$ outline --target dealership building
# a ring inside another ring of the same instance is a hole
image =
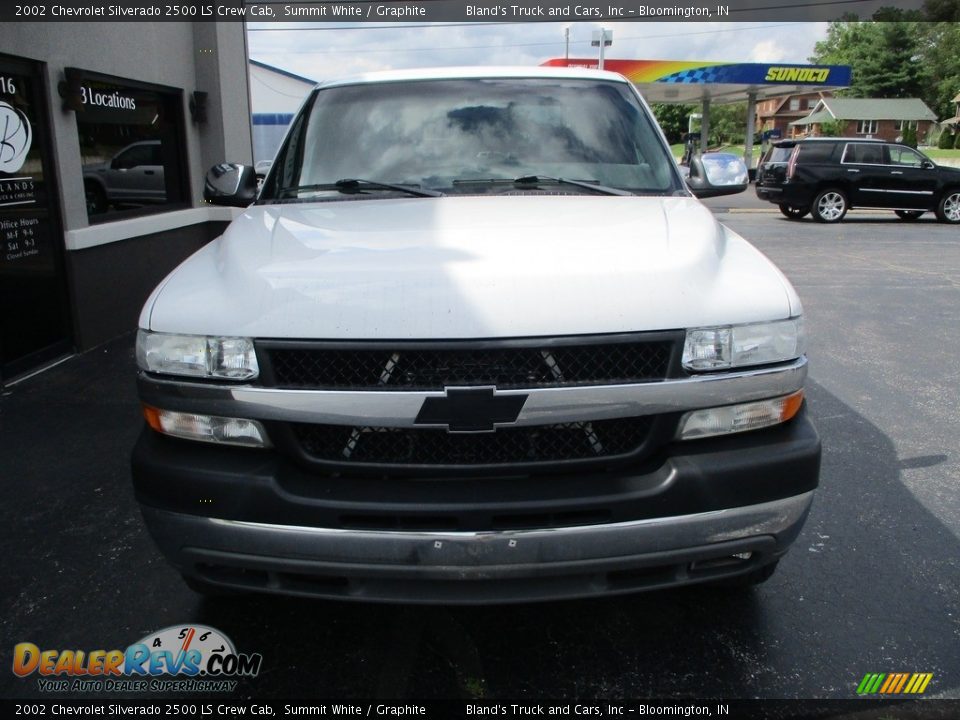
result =
[[[0,265],[0,381],[6,383],[71,352],[87,350],[136,327],[138,314],[150,290],[179,262],[221,232],[235,211],[204,205],[202,195],[205,169],[224,160],[251,164],[253,157],[246,39],[243,23],[57,23],[6,23],[0,26],[0,230],[3,242]]]

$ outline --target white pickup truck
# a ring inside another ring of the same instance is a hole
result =
[[[143,309],[137,343],[139,386],[146,424],[133,455],[133,480],[147,526],[162,551],[199,592],[247,590],[371,601],[477,603],[581,597],[712,581],[754,583],[767,579],[805,521],[818,480],[821,444],[804,408],[806,366],[801,303],[787,279],[755,247],[721,224],[695,197],[743,191],[746,174],[696,158],[684,180],[645,101],[623,76],[587,69],[475,68],[384,73],[323,83],[304,101],[259,192],[253,167],[225,164],[210,170],[205,193],[209,201],[247,208],[220,237],[183,263],[155,290]]]

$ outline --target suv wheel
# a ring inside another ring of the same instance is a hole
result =
[[[847,199],[843,192],[835,188],[829,188],[820,192],[816,197],[812,205],[811,211],[814,218],[817,222],[830,223],[839,222],[845,215],[848,208]]]
[[[790,219],[799,219],[807,215],[810,209],[784,204],[780,204],[779,207],[781,213],[786,217]]]
[[[912,221],[917,219],[921,217],[924,213],[924,211],[896,210],[895,209],[895,214],[901,219],[907,221]]]
[[[954,188],[946,192],[940,200],[937,207],[936,214],[939,221],[952,224],[960,223],[960,190]]]

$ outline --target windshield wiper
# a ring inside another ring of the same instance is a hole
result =
[[[454,180],[452,185],[487,184],[511,184],[519,188],[532,187],[545,183],[552,183],[564,185],[570,185],[590,190],[603,194],[621,196],[633,196],[632,192],[622,189],[603,185],[590,181],[577,180],[540,175],[525,175],[514,179],[498,178],[472,179]]]
[[[418,197],[442,197],[443,193],[435,190],[423,188],[417,186],[386,183],[367,180],[350,178],[351,179],[342,179],[332,183],[315,184],[282,188],[278,193],[281,198],[299,192],[319,190],[336,190],[343,193],[349,194],[361,192],[365,190],[385,190],[401,192]]]

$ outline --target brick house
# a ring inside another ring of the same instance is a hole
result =
[[[789,137],[789,123],[807,116],[817,105],[822,99],[832,97],[830,91],[800,93],[773,97],[758,102],[756,108],[756,119],[755,126],[758,132],[764,132],[770,130],[779,130],[781,137]]]
[[[922,141],[937,122],[937,117],[920,98],[879,99],[840,98],[823,98],[807,116],[790,122],[790,137],[817,136],[822,134],[821,125],[826,122],[841,121],[843,125],[840,136],[872,138],[894,141],[902,137],[908,125],[915,128],[917,138]]]

